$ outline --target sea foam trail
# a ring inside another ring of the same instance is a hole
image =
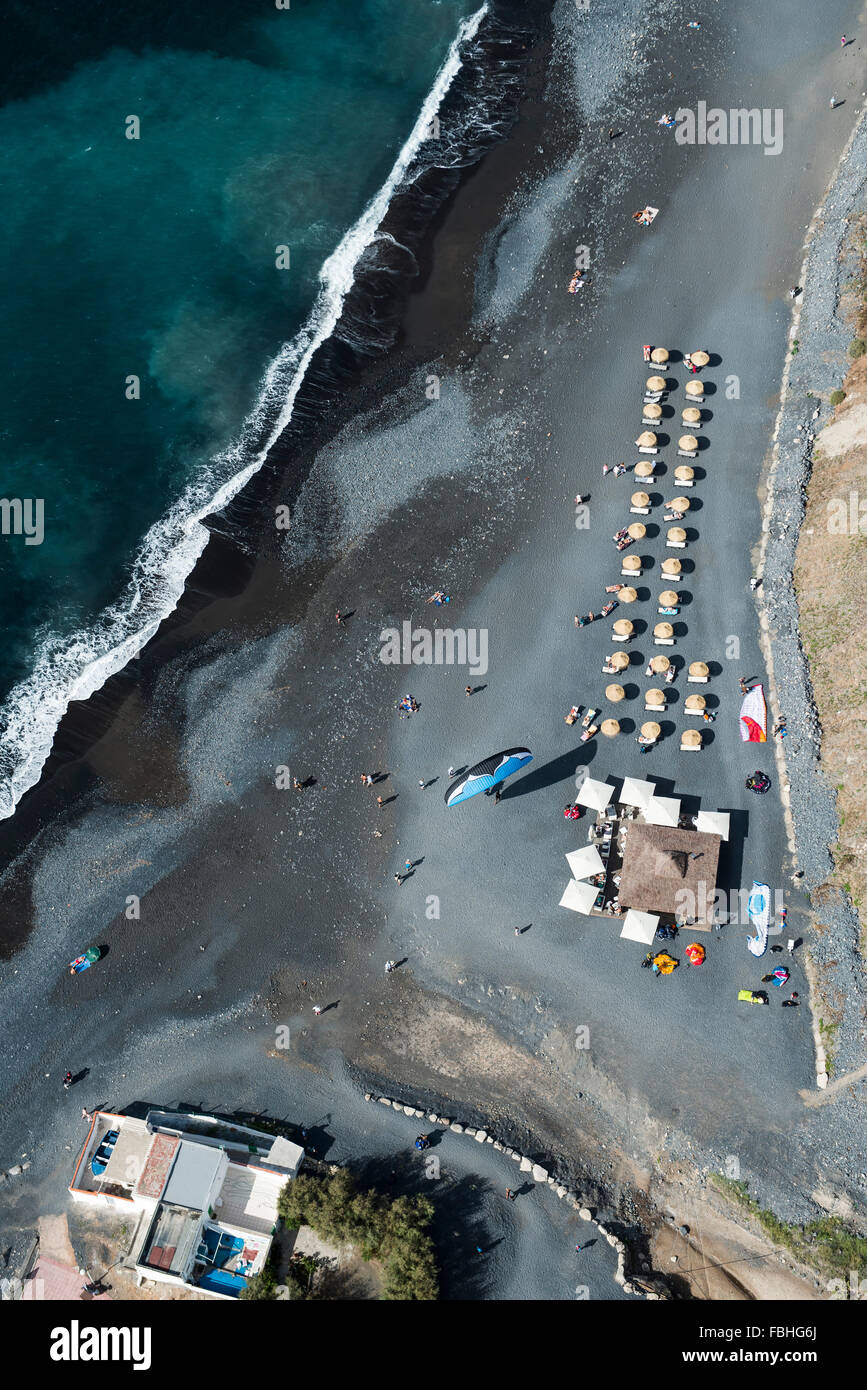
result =
[[[487,3],[462,21],[412,130],[381,188],[320,269],[320,291],[305,325],[279,352],[266,371],[256,405],[243,424],[238,440],[210,463],[205,475],[189,484],[171,510],[148,531],[135,558],[131,577],[123,596],[100,614],[92,627],[61,638],[45,638],[31,675],[12,689],[0,718],[0,819],[10,818],[23,794],[38,782],[60,722],[71,701],[87,699],[141,650],[178,603],[188,577],[208,543],[204,518],[223,509],[262,467],[271,448],[291,420],[294,403],[314,353],[335,331],[361,255],[375,238],[393,196],[406,177],[437,112],[462,65],[461,51],[475,36],[489,8]]]

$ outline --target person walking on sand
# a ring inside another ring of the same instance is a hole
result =
[[[86,1108],[82,1108],[82,1112],[81,1113],[82,1119],[90,1124],[91,1118],[90,1112]]]
[[[426,785],[426,783],[423,779],[419,779],[418,786],[419,784],[420,789],[425,789]]]
[[[407,858],[404,865],[404,873],[407,874],[412,870],[413,866],[412,862]]]
[[[377,805],[381,809],[384,805],[384,801],[382,795],[377,795],[376,799]]]
[[[514,1200],[515,1195],[513,1191],[510,1187],[507,1187],[505,1193],[506,1199],[509,1201]]]
[[[748,678],[741,676],[739,680],[740,691],[742,695],[746,695],[749,688],[747,682]]]
[[[849,41],[845,34],[840,38],[841,47],[846,47]]]
[[[447,774],[448,777],[453,777],[455,774],[455,769],[451,766],[448,767]]]
[[[580,1253],[591,1245],[592,1241],[587,1241],[580,1245],[576,1245],[575,1248],[576,1253]]]
[[[395,969],[395,964],[396,964],[394,960],[387,960],[385,964],[385,972],[387,975],[393,973]]]
[[[498,786],[495,791],[494,797],[494,801],[497,805],[500,801],[502,796],[502,789]]]
[[[602,469],[602,473],[603,477],[607,476],[607,475],[610,470],[610,466],[607,464],[603,464]]]
[[[345,619],[340,609],[338,609],[335,614],[335,619],[338,625],[345,626]]]
[[[470,697],[473,692],[472,686],[468,685],[465,688],[465,696]]]
[[[62,1084],[65,1091],[68,1091],[72,1082],[73,1078],[71,1071],[67,1071],[64,1076]]]
[[[393,877],[398,886],[402,886],[403,878],[399,873],[394,873]]]
[[[321,1006],[313,1006],[312,1012],[315,1017],[319,1017],[322,1012]]]

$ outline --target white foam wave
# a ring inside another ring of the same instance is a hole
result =
[[[24,793],[38,781],[59,724],[70,703],[91,697],[111,675],[121,670],[151,638],[178,603],[188,577],[208,542],[204,518],[224,508],[264,464],[269,451],[290,421],[297,395],[314,354],[335,330],[360,257],[374,239],[396,189],[402,184],[462,63],[461,49],[474,38],[489,8],[487,3],[462,21],[419,115],[384,184],[320,269],[320,290],[306,324],[273,360],[265,374],[257,402],[233,446],[212,461],[204,475],[189,485],[171,510],[147,532],[135,560],[124,596],[102,613],[90,629],[44,640],[31,675],[12,689],[2,713],[0,744],[0,820],[11,816]]]

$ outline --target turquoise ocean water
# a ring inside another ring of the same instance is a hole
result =
[[[198,519],[230,498],[261,462],[263,445],[287,418],[308,356],[333,325],[362,254],[482,19],[478,0],[293,0],[286,11],[264,0],[180,0],[169,7],[81,2],[15,7],[4,38],[14,61],[0,120],[0,261],[4,314],[0,341],[2,497],[44,502],[44,540],[28,545],[9,511],[0,546],[0,817],[10,815],[22,793],[36,781],[68,701],[88,696],[143,645],[175,603],[208,535]],[[278,247],[288,247],[289,269],[277,268]]]

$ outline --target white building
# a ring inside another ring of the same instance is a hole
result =
[[[189,1286],[217,1297],[237,1298],[249,1279],[265,1265],[278,1216],[277,1203],[280,1191],[297,1174],[305,1151],[290,1141],[209,1116],[150,1110],[145,1120],[97,1111],[68,1190],[74,1201],[118,1209],[137,1223],[126,1264],[136,1270],[140,1283],[147,1279]]]

